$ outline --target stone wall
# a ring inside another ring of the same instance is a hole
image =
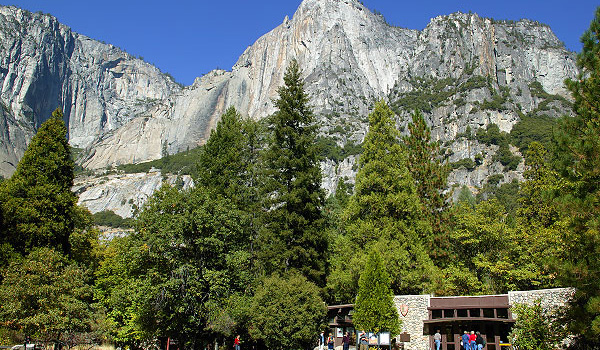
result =
[[[428,308],[430,305],[430,295],[403,295],[394,297],[394,302],[398,311],[399,317],[402,323],[401,328],[401,333],[406,333],[410,335],[410,342],[404,342],[404,349],[411,350],[424,350],[429,348],[429,336],[423,334],[423,330],[424,326],[423,321],[428,319]],[[402,314],[403,305],[405,305],[409,308],[404,307],[406,316]]]
[[[575,288],[555,288],[553,289],[548,289],[525,291],[513,291],[508,293],[509,303],[512,306],[516,304],[523,304],[532,305],[538,298],[541,302],[541,306],[547,309],[554,309],[565,306],[568,301],[572,298],[575,292]],[[518,316],[513,314],[513,318]]]

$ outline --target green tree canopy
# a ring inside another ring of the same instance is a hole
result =
[[[423,245],[423,238],[432,229],[422,214],[420,203],[414,181],[407,166],[407,157],[405,149],[400,145],[400,137],[393,120],[393,113],[384,101],[379,101],[369,116],[369,128],[363,143],[364,151],[359,160],[359,169],[356,179],[355,192],[349,201],[343,215],[345,234],[335,242],[335,253],[331,260],[332,271],[329,277],[328,286],[337,302],[350,302],[357,293],[359,272],[365,265],[364,253],[376,247],[388,263],[388,271],[391,276],[393,292],[400,294],[421,293],[430,289],[432,279],[436,277],[436,270]]]
[[[299,271],[310,280],[322,285],[325,279],[325,266],[328,243],[324,228],[324,217],[322,211],[324,203],[324,194],[321,188],[322,177],[319,161],[319,153],[315,143],[317,129],[312,112],[308,104],[309,100],[304,88],[298,63],[294,59],[286,70],[284,77],[284,85],[278,89],[279,97],[275,102],[277,110],[268,120],[271,136],[268,146],[263,155],[265,174],[264,199],[264,213],[261,230],[259,232],[259,259],[266,274],[295,270]]]
[[[261,143],[260,129],[258,123],[250,119],[243,119],[234,107],[230,107],[222,116],[215,129],[211,131],[211,135],[199,154],[197,164],[197,174],[194,179],[196,183],[230,199],[242,209],[249,206],[253,208],[258,196],[256,192],[257,186],[257,171],[258,155]]]
[[[390,286],[390,278],[383,263],[383,261],[378,251],[372,250],[369,254],[365,268],[360,277],[358,293],[356,298],[355,309],[353,320],[355,328],[375,333],[386,331],[396,334],[400,331],[400,323],[398,313],[393,300],[393,296]]]
[[[31,253],[21,260],[13,260],[8,268],[3,272],[3,280],[0,286],[0,318],[2,326],[15,330],[20,333],[45,342],[64,342],[72,345],[71,340],[76,333],[90,331],[93,314],[91,307],[92,291],[89,274],[75,264],[71,263],[60,253],[51,248],[34,248]]]
[[[249,328],[250,335],[255,339],[264,342],[267,349],[280,350],[288,349],[293,350],[311,349],[316,342],[319,333],[323,327],[327,310],[325,304],[320,296],[320,290],[316,285],[297,273],[292,273],[284,276],[274,275],[266,278],[260,283],[252,300],[250,311],[251,318]]]
[[[53,112],[52,117],[42,124],[36,135],[32,139],[13,176],[0,185],[0,202],[3,214],[2,231],[3,242],[11,245],[13,249],[23,255],[35,247],[49,247],[54,248],[66,254],[70,253],[69,237],[75,227],[77,198],[71,190],[73,183],[73,169],[74,165],[67,140],[67,130],[62,118],[62,112],[58,109]]]
[[[511,342],[519,349],[528,350],[550,350],[560,348],[560,343],[565,337],[564,331],[561,330],[561,322],[555,313],[541,306],[541,301],[537,300],[531,305],[521,304],[513,305],[511,311],[517,315],[515,324],[512,329],[510,335]]]
[[[228,201],[201,188],[181,192],[165,185],[144,206],[136,222],[136,231],[129,240],[120,244],[125,251],[110,254],[101,266],[98,275],[98,298],[108,311],[108,317],[115,323],[114,332],[123,342],[134,343],[157,336],[170,336],[191,347],[197,346],[197,341],[211,336],[210,321],[216,319],[211,313],[220,310],[216,306],[223,305],[232,294],[245,291],[252,282],[247,271],[250,257],[247,248],[249,241],[246,235],[247,217]]]

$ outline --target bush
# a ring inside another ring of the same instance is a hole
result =
[[[465,158],[451,164],[452,169],[457,169],[463,167],[470,171],[474,170],[476,166],[476,163],[470,158]]]
[[[117,214],[110,210],[106,210],[104,211],[98,212],[92,215],[93,217],[94,224],[98,226],[106,226],[114,228],[133,228],[133,220],[130,218],[123,218]]]
[[[505,170],[516,170],[516,169],[522,158],[517,155],[515,155],[511,152],[507,143],[502,143],[498,150],[491,160],[495,161],[499,161],[505,168]]]
[[[299,274],[293,272],[290,276],[284,277],[274,276],[265,278],[258,288],[253,298],[250,309],[251,317],[249,331],[250,335],[256,340],[263,341],[267,349],[286,349],[295,350],[312,348],[323,325],[327,310],[323,301],[320,296],[320,289],[314,284]]]
[[[555,315],[548,310],[543,308],[539,299],[531,306],[522,304],[513,305],[513,312],[518,315],[514,326],[510,334],[511,340],[514,346],[520,350],[549,350],[559,348],[558,344],[563,337],[560,332],[558,322]]]

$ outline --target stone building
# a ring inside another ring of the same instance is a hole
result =
[[[397,335],[396,340],[402,349],[413,350],[424,350],[433,349],[433,336],[438,329],[442,335],[442,350],[461,350],[460,337],[464,331],[480,331],[486,340],[488,350],[500,350],[503,344],[508,344],[508,336],[517,316],[511,312],[511,306],[517,304],[532,304],[537,300],[541,300],[542,307],[549,308],[563,307],[572,296],[575,290],[571,288],[556,288],[552,289],[508,292],[508,294],[473,296],[437,297],[429,295],[405,295],[395,296],[394,300],[402,325],[401,334]],[[331,330],[336,338],[336,346],[341,344],[341,334],[346,331],[354,333],[352,321],[353,304],[328,306],[329,325]]]

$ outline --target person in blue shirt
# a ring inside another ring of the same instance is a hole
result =
[[[462,334],[462,339],[463,349],[466,350],[470,350],[470,337],[468,333],[469,332],[465,330],[463,336]]]

